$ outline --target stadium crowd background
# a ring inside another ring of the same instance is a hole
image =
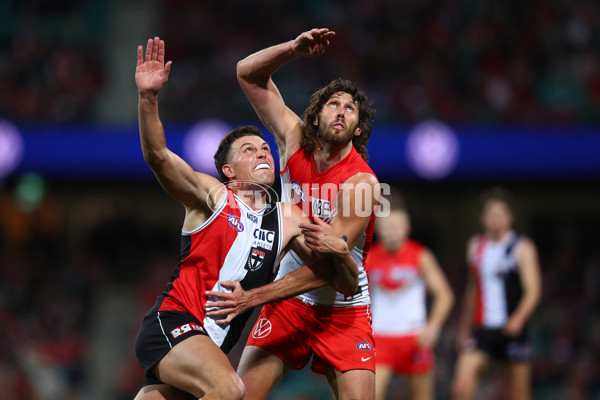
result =
[[[277,82],[290,107],[301,114],[313,90],[338,75],[356,81],[375,101],[377,123],[414,123],[431,118],[454,123],[592,126],[600,121],[600,7],[596,1],[575,0],[489,1],[478,0],[430,1],[250,1],[84,0],[8,0],[0,2],[0,119],[58,127],[64,123],[135,123],[137,99],[133,79],[136,46],[156,34],[167,42],[167,58],[174,61],[173,74],[161,97],[161,117],[172,124],[212,118],[255,123],[255,116],[233,76],[236,61],[257,49],[291,39],[308,28],[326,26],[338,32],[334,43],[322,59],[300,60],[285,66]],[[178,256],[182,209],[152,181],[44,179],[41,175],[6,176],[0,183],[0,375],[1,400],[92,399],[113,400],[132,399],[144,378],[133,356],[132,342],[142,315],[162,289]],[[436,398],[447,400],[455,361],[454,337],[465,279],[464,240],[478,229],[478,195],[484,189],[500,183],[514,194],[518,228],[538,243],[543,274],[543,300],[533,320],[535,354],[533,384],[535,399],[587,400],[600,398],[600,186],[596,180],[523,180],[494,178],[475,180],[401,180],[389,182],[404,191],[414,224],[414,236],[436,252],[458,299],[437,349]],[[272,396],[275,400],[329,398],[325,380],[304,371],[287,377]],[[483,399],[502,398],[502,378],[488,379],[478,395]],[[397,398],[405,398],[397,381]]]

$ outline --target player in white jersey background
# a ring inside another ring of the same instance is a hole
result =
[[[377,349],[376,364],[376,400],[385,400],[393,374],[407,375],[412,399],[425,400],[433,399],[434,367],[433,348],[436,344],[442,327],[452,308],[454,301],[454,296],[444,273],[433,253],[423,245],[409,238],[411,229],[409,216],[402,199],[397,192],[390,196],[390,214],[377,217],[375,228],[377,242],[372,246],[369,258],[369,279],[371,287],[373,327]],[[427,311],[426,294],[431,294],[432,301],[429,316]]]
[[[507,397],[512,400],[531,400],[531,364],[532,352],[527,331],[527,323],[538,303],[541,295],[541,282],[540,269],[536,247],[532,240],[513,231],[513,216],[509,194],[501,188],[493,188],[482,195],[483,204],[481,222],[484,232],[471,238],[467,245],[467,260],[469,267],[469,279],[466,290],[458,335],[459,354],[452,391],[454,400],[471,399],[476,391],[482,373],[492,361],[503,362],[509,383]]]

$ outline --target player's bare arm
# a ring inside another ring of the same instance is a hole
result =
[[[238,81],[260,119],[270,132],[275,136],[280,152],[281,168],[284,168],[288,158],[299,148],[302,121],[292,110],[287,107],[278,89],[273,81],[272,76],[280,66],[300,56],[313,57],[323,54],[335,34],[326,28],[310,30],[299,35],[296,39],[264,49],[249,56],[237,63],[237,75]]]
[[[333,229],[341,235],[346,235],[348,242],[348,247],[353,248],[364,238],[364,234],[369,222],[379,203],[381,196],[380,184],[375,176],[369,173],[363,173],[362,172],[354,175],[341,185],[340,190],[337,196],[337,205],[336,214],[330,224]]]
[[[470,266],[471,253],[475,246],[476,240],[474,236],[468,242],[466,251],[467,267],[467,283],[464,294],[462,308],[459,323],[457,339],[457,346],[459,350],[470,335],[470,331],[475,305],[475,299],[476,295],[475,288],[475,282]]]
[[[328,225],[321,221],[311,224],[307,217],[303,215],[299,208],[288,203],[282,203],[283,213],[289,212],[289,222],[285,227],[284,241],[288,242],[285,250],[294,250],[307,264],[276,281],[264,286],[247,291],[242,288],[239,282],[227,281],[221,282],[221,286],[233,289],[231,293],[226,293],[215,291],[210,291],[206,294],[220,299],[206,305],[220,309],[206,313],[210,317],[228,316],[218,322],[224,324],[229,323],[232,319],[252,308],[257,306],[290,298],[302,293],[330,284],[335,288],[349,294],[355,293],[358,285],[358,266],[351,254],[345,239],[339,236]],[[303,231],[311,237],[307,245]]]
[[[421,256],[420,264],[423,277],[427,289],[431,294],[433,299],[430,314],[424,330],[419,337],[419,344],[424,347],[431,347],[436,344],[442,327],[452,308],[454,301],[454,296],[451,288],[434,254],[427,248]]]
[[[186,209],[186,216],[183,229],[193,229],[200,225],[211,213],[210,209],[226,192],[217,189],[223,186],[221,182],[211,176],[194,171],[191,166],[167,148],[164,129],[159,117],[158,104],[158,93],[168,80],[172,64],[169,60],[165,65],[165,45],[163,41],[156,37],[148,40],[145,55],[142,46],[138,46],[135,79],[139,94],[138,111],[141,145],[145,160],[152,169],[163,188],[173,197],[182,203]]]
[[[293,271],[277,281],[242,294],[241,287],[229,294],[210,291],[209,295],[225,299],[223,303],[212,303],[211,306],[224,308],[216,311],[214,315],[233,315],[226,312],[235,310],[233,317],[240,311],[237,302],[242,302],[246,304],[246,310],[252,307],[285,299],[304,292],[318,288],[329,282],[337,290],[344,294],[355,294],[358,270],[354,260],[337,258],[342,261],[335,267],[335,275],[331,276],[333,270],[319,261],[315,264],[305,265]],[[337,210],[336,215],[327,228],[314,224],[314,233],[310,240],[318,238],[317,231],[322,235],[326,229],[327,235],[322,236],[320,244],[309,244],[314,252],[317,248],[324,249],[325,237],[338,239],[344,236],[348,248],[354,248],[363,237],[371,216],[379,202],[381,192],[379,183],[373,175],[368,173],[358,173],[347,180],[341,187],[337,197]],[[231,283],[233,288],[240,284]],[[291,246],[298,245],[293,240]],[[300,253],[302,248],[296,248]],[[307,229],[307,225],[302,229]]]
[[[531,315],[539,302],[541,295],[541,282],[540,269],[536,246],[531,239],[527,238],[522,241],[519,249],[518,258],[518,268],[523,294],[515,310],[509,317],[503,329],[506,334],[513,336],[520,335],[524,325]]]
[[[354,248],[363,237],[371,216],[380,199],[380,184],[372,174],[366,173],[358,173],[347,180],[341,187],[337,197],[337,211],[335,216],[327,227],[321,225],[313,224],[313,231],[309,236],[309,245],[313,251],[317,250],[326,251],[326,238],[333,238],[340,244],[339,238],[344,237],[349,249]],[[306,265],[288,274],[281,279],[268,285],[249,291],[253,304],[259,305],[281,300],[284,293],[294,291],[298,294],[322,286],[327,282],[343,294],[354,294],[357,288],[358,270],[354,260],[338,258],[335,271],[320,263]],[[269,290],[269,286],[276,284],[281,285],[278,291]],[[322,235],[317,242],[311,244],[311,240],[316,240],[318,235]],[[336,272],[334,276],[330,276],[332,272]],[[330,251],[336,246],[331,245]],[[307,290],[300,291],[302,287]]]

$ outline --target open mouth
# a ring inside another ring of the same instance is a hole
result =
[[[269,165],[265,163],[262,163],[258,165],[253,169],[256,171],[263,169],[271,169],[270,165]]]
[[[340,122],[337,122],[333,124],[333,127],[341,130],[344,129],[344,124]]]

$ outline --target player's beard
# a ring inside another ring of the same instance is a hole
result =
[[[332,126],[326,126],[320,122],[319,125],[319,138],[322,142],[335,145],[344,145],[352,141],[356,127],[351,128],[347,127],[345,132],[339,133],[339,129]]]

